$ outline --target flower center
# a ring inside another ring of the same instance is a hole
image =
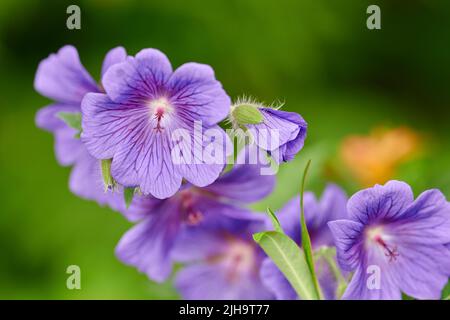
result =
[[[386,241],[386,236],[382,233],[383,229],[380,227],[375,227],[367,230],[367,235],[369,240],[373,242],[382,248],[385,254],[385,256],[389,258],[389,262],[392,262],[396,260],[399,255],[398,251],[396,246],[389,246],[387,242]]]
[[[256,261],[255,248],[252,244],[240,239],[231,239],[229,243],[229,247],[223,257],[223,262],[227,270],[227,276],[230,281],[233,281],[239,278],[240,275],[253,271],[256,267]]]
[[[203,215],[195,206],[195,201],[194,196],[191,191],[186,190],[184,190],[180,192],[181,202],[181,209],[184,214],[184,219],[187,224],[192,225],[196,225],[203,221],[204,216]]]
[[[152,119],[156,121],[156,124],[154,128],[156,131],[161,132],[164,128],[163,124],[168,122],[167,116],[171,114],[173,111],[173,107],[168,100],[164,97],[160,97],[160,98],[150,101],[149,106],[148,104],[152,117]]]

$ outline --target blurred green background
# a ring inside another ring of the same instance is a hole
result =
[[[343,172],[337,154],[342,139],[353,134],[367,135],[376,126],[395,127],[405,125],[427,136],[423,156],[401,165],[393,177],[410,182],[416,193],[437,186],[450,198],[450,131],[448,127],[450,116],[450,2],[445,0],[375,1],[279,0],[167,1],[94,0],[80,2],[82,30],[66,29],[66,6],[77,2],[1,0],[0,5],[0,61],[1,87],[0,228],[0,298],[83,299],[164,299],[178,297],[169,283],[155,284],[132,268],[123,265],[114,257],[113,248],[130,225],[120,214],[73,196],[67,188],[70,169],[58,166],[53,153],[52,135],[34,127],[34,116],[37,110],[50,102],[33,90],[33,78],[39,61],[66,44],[75,44],[85,67],[98,79],[103,56],[112,46],[123,45],[131,55],[143,48],[154,47],[166,53],[175,67],[190,60],[212,65],[218,78],[232,98],[247,94],[266,102],[281,101],[285,103],[284,109],[300,112],[309,123],[309,133],[305,148],[294,161],[280,168],[277,189],[269,198],[254,207],[260,211],[269,205],[276,210],[297,191],[305,159],[313,159],[313,171],[308,187],[319,193],[327,181],[333,180],[344,186],[351,195],[360,186]],[[371,31],[366,28],[366,9],[369,4],[378,4],[382,11],[382,29]],[[66,267],[72,264],[81,266],[82,290],[66,290]]]

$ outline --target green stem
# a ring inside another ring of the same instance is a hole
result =
[[[318,296],[320,300],[323,300],[323,294],[318,281],[315,271],[314,261],[312,253],[312,247],[310,238],[306,224],[304,213],[304,194],[306,178],[308,173],[311,162],[309,159],[305,168],[302,180],[300,196],[300,205],[301,213],[300,217],[301,231],[302,246],[309,269],[312,276],[315,288]]]

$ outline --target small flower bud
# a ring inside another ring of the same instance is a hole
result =
[[[242,103],[232,107],[231,116],[234,122],[239,125],[256,124],[262,123],[264,119],[262,114],[259,110],[257,106],[252,104],[246,103]]]

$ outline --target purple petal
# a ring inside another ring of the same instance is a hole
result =
[[[307,128],[307,124],[300,115],[296,113],[277,110],[269,108],[259,108],[264,118],[263,123],[255,125],[249,125],[248,127],[252,133],[259,147],[270,152],[270,153],[279,164],[282,161],[290,161],[303,147],[306,136]]]
[[[191,141],[183,141],[177,144],[171,151],[172,161],[175,165],[175,170],[189,182],[194,185],[200,187],[204,187],[209,185],[215,181],[223,170],[227,155],[224,149],[225,146],[230,144],[229,138],[219,126],[214,126],[208,129],[209,134],[203,132],[204,138],[197,134],[191,134]],[[189,128],[185,133],[195,131]],[[213,140],[208,140],[210,134]]]
[[[127,232],[120,241],[116,249],[116,255],[124,264],[135,266],[141,272],[145,273],[151,279],[155,281],[162,282],[170,275],[172,268],[172,262],[170,257],[172,248],[176,238],[180,225],[180,215],[178,211],[176,203],[167,201],[158,214],[153,214]]]
[[[193,300],[250,300],[271,299],[272,295],[265,288],[257,275],[245,277],[241,277],[235,281],[230,281],[227,277],[227,273],[220,264],[197,264],[186,267],[179,271],[175,279],[175,286],[184,299]]]
[[[64,46],[56,54],[52,54],[47,58],[41,61],[35,76],[34,85],[35,89],[41,94],[56,101],[69,104],[79,104],[86,93],[91,92],[98,92],[98,88],[96,83],[82,65],[79,59],[77,50],[72,46]]]
[[[103,61],[101,73],[102,77],[110,67],[115,64],[125,61],[125,60],[127,56],[126,50],[122,47],[118,47],[111,49],[106,55]]]
[[[104,190],[104,189],[101,171],[100,161],[91,156],[85,149],[77,159],[71,173],[69,186],[71,191],[78,196],[90,200],[96,200],[101,206],[107,203],[108,194]]]
[[[279,114],[274,112],[275,110],[268,108],[259,108],[264,118],[263,122],[260,124],[252,125],[248,125],[248,127],[255,138],[257,145],[263,149],[268,151],[272,151],[287,143],[295,138],[299,131],[299,128],[297,124],[286,119],[283,117],[279,117]],[[278,136],[274,133],[278,133]]]
[[[36,114],[35,121],[37,126],[42,129],[52,132],[54,132],[59,129],[65,128],[68,126],[56,115],[60,112],[70,112],[72,113],[81,112],[79,104],[74,105],[60,104],[54,104],[40,109]]]
[[[411,189],[408,184],[398,181],[390,181],[384,185],[376,185],[372,188],[370,188],[360,191],[351,197],[347,206],[349,217],[353,220],[359,221],[364,224],[365,224],[388,219],[393,220],[401,216],[406,208],[415,200]]]
[[[201,260],[205,260],[214,255],[217,255],[224,251],[226,247],[226,243],[222,237],[220,237],[218,233],[211,232],[211,230],[200,225],[198,227],[192,226],[186,226],[180,233],[172,252],[172,257],[174,261],[183,263],[200,261]]]
[[[201,120],[205,126],[213,125],[221,121],[226,118],[230,110],[231,100],[222,87],[221,83],[215,79],[214,71],[210,66],[196,63],[186,63],[175,70],[169,81],[168,86],[171,92],[171,99],[180,113],[193,120]]]
[[[91,154],[98,159],[108,159],[112,158],[119,144],[130,136],[133,137],[127,130],[134,127],[143,128],[144,126],[141,112],[134,111],[134,109],[123,105],[115,103],[108,98],[105,94],[91,93],[85,96],[81,105],[83,117],[82,122],[82,131],[81,138],[86,147]]]
[[[54,145],[56,157],[59,164],[65,166],[72,165],[84,148],[80,140],[75,138],[75,135],[79,132],[67,126],[61,119],[57,117],[57,113],[62,112],[79,112],[79,108],[72,105],[64,105],[58,104],[48,106],[41,109],[37,112],[35,121],[37,126],[43,129],[54,133],[55,137],[55,145]]]
[[[279,220],[284,232],[294,240],[297,244],[301,244],[301,238],[300,215],[300,197],[296,196],[287,202],[276,214]],[[311,209],[316,203],[315,199],[313,194],[309,193],[305,193],[304,199],[305,201],[305,208],[307,207],[306,203],[309,203],[308,207]],[[305,220],[306,218],[306,209],[305,212]]]
[[[310,232],[311,239],[316,247],[323,245],[332,246],[334,243],[333,237],[328,227],[327,222],[347,218],[347,196],[341,188],[333,184],[329,184],[325,189],[323,194],[315,210],[317,210],[313,216],[307,214],[313,211],[309,209],[308,203],[305,199],[305,212],[308,222],[308,228]]]
[[[367,278],[371,275],[364,269],[358,268],[352,278],[342,298],[342,299],[347,300],[401,300],[401,293],[397,286],[394,283],[389,273],[381,272],[380,285],[380,289],[368,289],[367,283],[369,279]]]
[[[104,189],[100,160],[93,157],[84,149],[77,158],[72,170],[69,184],[71,192],[82,198],[95,201],[101,205],[107,205],[113,210],[121,212],[128,220],[133,222],[142,220],[151,214],[158,212],[161,200],[150,197],[146,197],[135,194],[129,208],[126,207],[122,188],[113,191]]]
[[[427,244],[414,243],[407,243],[399,242],[398,249],[399,254],[398,258],[389,265],[389,271],[401,290],[410,296],[420,299],[440,299],[442,290],[447,283],[450,275],[450,251],[443,245],[437,245],[431,246]]]
[[[143,49],[134,57],[127,57],[125,61],[112,66],[107,70],[102,79],[102,83],[105,90],[109,97],[115,102],[134,101],[138,99],[149,99],[157,97],[161,94],[165,93],[164,86],[172,73],[172,68],[170,63],[166,56],[158,50],[154,49]]]
[[[276,180],[274,175],[261,175],[261,166],[254,164],[244,164],[240,165],[235,165],[233,169],[222,176],[214,183],[204,189],[227,199],[236,200],[245,203],[249,203],[261,200],[270,194],[274,189]]]
[[[349,271],[353,270],[360,264],[362,253],[362,247],[363,245],[361,236],[365,226],[360,223],[348,220],[335,220],[327,223],[333,235],[335,244],[337,251],[337,256],[338,262],[342,269]]]
[[[75,138],[75,136],[78,132],[74,129],[70,128],[66,128],[55,131],[55,152],[58,163],[64,166],[72,165],[76,160],[84,148],[80,140]]]
[[[438,190],[429,190],[422,193],[398,218],[395,222],[390,223],[389,227],[402,242],[429,244],[429,245],[450,243],[450,205],[446,200],[445,196]]]
[[[150,134],[142,139],[147,141],[138,141],[134,144],[122,145],[113,158],[111,169],[112,176],[121,184],[125,186],[134,186],[139,185],[143,194],[150,194],[159,199],[164,199],[172,196],[181,188],[182,176],[178,174],[172,162],[169,147],[169,138],[162,135],[156,138],[154,134]]]
[[[288,281],[282,273],[274,263],[268,258],[263,261],[260,272],[262,281],[266,287],[275,294],[276,299],[281,300],[295,300],[298,298],[296,293]]]

